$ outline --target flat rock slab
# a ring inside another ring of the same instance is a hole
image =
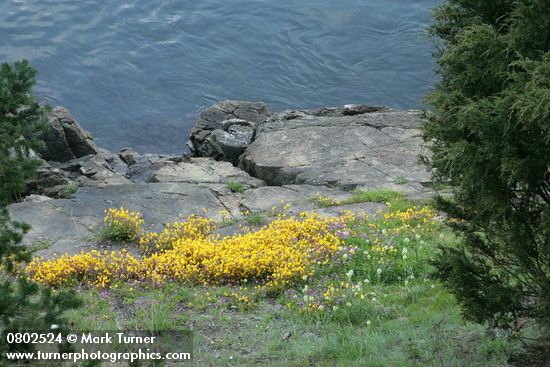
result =
[[[235,167],[229,162],[216,161],[211,158],[192,158],[187,162],[181,162],[173,164],[168,164],[160,166],[151,176],[151,181],[156,182],[175,182],[196,183],[225,184],[231,181],[238,181],[251,187],[257,187],[266,185],[262,180],[252,177],[247,173]]]
[[[386,207],[382,203],[368,203],[320,208],[314,199],[318,195],[336,200],[344,200],[350,197],[351,193],[332,188],[309,185],[288,185],[281,187],[264,186],[247,190],[241,194],[232,192],[223,184],[195,184],[175,182],[151,183],[139,182],[128,184],[83,187],[70,199],[51,199],[43,196],[31,195],[26,201],[10,205],[9,209],[13,219],[30,224],[32,229],[24,238],[25,244],[40,249],[35,254],[39,256],[50,257],[64,253],[73,254],[96,247],[97,237],[106,209],[123,207],[132,211],[138,211],[143,214],[147,231],[151,230],[160,231],[164,225],[193,214],[204,215],[221,224],[230,220],[233,224],[219,229],[217,233],[225,236],[240,232],[240,224],[247,225],[242,211],[263,212],[266,224],[275,219],[271,209],[275,206],[289,215],[297,215],[302,212],[316,212],[324,216],[338,216],[344,210],[371,215]],[[288,209],[282,209],[288,203]]]
[[[133,182],[147,182],[151,183],[166,182],[174,182],[196,184],[225,184],[230,181],[238,181],[249,187],[256,187],[266,185],[262,180],[252,177],[244,171],[235,167],[230,162],[217,161],[212,158],[205,158],[199,157],[191,158],[171,156],[151,155],[150,154],[137,156],[130,166],[127,173],[128,178]]]
[[[328,207],[315,210],[315,212],[322,216],[328,217],[332,217],[339,216],[343,214],[348,212],[359,216],[366,215],[370,217],[379,213],[387,209],[387,205],[383,203],[373,202],[364,202],[366,203],[361,203],[346,205],[341,205]]]
[[[419,154],[424,153],[419,129],[421,120],[419,112],[411,111],[387,111],[383,112],[370,112],[349,116],[324,116],[302,115],[288,120],[284,115],[280,118],[275,117],[258,128],[255,141],[249,146],[241,158],[241,164],[247,172],[271,185],[300,184],[323,185],[350,190],[355,188],[372,189],[386,188],[402,192],[413,196],[427,190],[421,185],[430,181],[430,175],[423,166],[418,163]]]
[[[348,209],[355,213],[361,212],[371,215],[387,207],[382,203],[364,203],[360,205],[355,204],[351,205],[342,205],[325,208],[321,208],[315,198],[320,196],[334,200],[342,201],[352,197],[351,193],[336,189],[326,187],[310,185],[286,185],[284,186],[266,186],[245,192],[244,197],[240,202],[240,208],[253,212],[271,213],[274,206],[279,211],[283,211],[284,206],[288,205],[287,214],[298,214],[301,212],[317,212],[323,215],[327,215],[338,216],[342,210]]]
[[[161,230],[164,224],[175,221],[181,216],[186,217],[192,214],[205,215],[218,222],[222,220],[221,212],[226,211],[235,217],[241,216],[237,201],[222,184],[208,186],[177,183],[135,183],[102,187],[83,187],[70,199],[54,199],[42,201],[35,200],[13,204],[9,208],[12,218],[32,225],[32,229],[24,238],[24,242],[29,245],[47,247],[36,253],[41,256],[50,256],[63,253],[75,254],[83,247],[92,242],[102,221],[106,209],[123,207],[132,211],[142,212],[146,224],[151,226],[146,230]],[[206,215],[203,209],[207,209]]]

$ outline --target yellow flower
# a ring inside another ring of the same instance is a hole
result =
[[[230,237],[214,237],[209,234],[214,228],[214,224],[208,219],[192,215],[184,221],[170,224],[160,233],[150,233],[143,236],[139,244],[146,254],[142,257],[134,257],[124,250],[105,253],[94,251],[50,260],[36,259],[27,267],[26,272],[32,278],[40,282],[56,287],[75,281],[99,287],[108,287],[114,279],[130,281],[143,280],[161,284],[170,281],[206,283],[243,283],[253,280],[262,281],[267,288],[281,288],[312,276],[318,263],[328,264],[331,256],[343,247],[343,240],[329,231],[330,226],[343,220],[338,218],[324,218],[314,214],[304,214],[297,218],[279,218],[257,232],[240,233]]]

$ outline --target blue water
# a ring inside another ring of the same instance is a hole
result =
[[[0,0],[0,61],[12,62],[26,57],[39,72],[35,92],[41,101],[68,107],[83,127],[92,132],[98,145],[115,150],[128,146],[136,147],[140,152],[182,152],[188,134],[201,109],[223,99],[254,100],[266,101],[271,109],[306,108],[353,103],[382,104],[397,108],[419,108],[423,94],[430,90],[434,79],[431,41],[424,35],[437,0],[289,0],[285,1],[249,0]]]

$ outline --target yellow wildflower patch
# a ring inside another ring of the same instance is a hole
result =
[[[102,237],[107,240],[126,241],[134,241],[138,240],[143,231],[143,225],[144,221],[142,215],[138,212],[133,212],[121,207],[120,209],[111,208],[105,211],[106,215],[104,218],[104,227],[102,231]]]
[[[56,287],[73,282],[77,282],[106,288],[113,280],[140,280],[162,284],[170,281],[232,284],[254,280],[264,282],[269,286],[280,287],[312,275],[316,265],[329,263],[332,256],[344,248],[342,229],[352,217],[336,218],[325,218],[312,214],[304,214],[297,218],[279,218],[261,230],[222,238],[208,236],[212,223],[205,219],[194,217],[183,223],[175,223],[169,226],[160,234],[151,234],[144,237],[143,244],[151,244],[158,251],[142,258],[137,258],[123,251],[119,252],[103,253],[96,251],[50,260],[36,258],[26,269],[27,274],[34,280]],[[333,228],[340,229],[337,234]]]
[[[54,287],[58,287],[76,281],[86,284],[103,288],[109,284],[114,279],[123,280],[139,279],[140,266],[140,262],[125,250],[108,252],[108,251],[101,252],[96,250],[88,252],[83,252],[77,255],[73,256],[64,255],[55,260],[46,260],[41,258],[37,258],[30,263],[25,270],[34,280]]]
[[[141,237],[139,244],[142,251],[147,254],[172,249],[173,244],[179,239],[184,239],[193,240],[204,239],[215,229],[215,223],[211,220],[207,218],[195,215],[191,215],[184,221],[175,222],[167,225],[161,233],[153,232],[147,233]]]
[[[319,206],[324,207],[328,207],[340,205],[342,204],[342,201],[337,199],[333,199],[329,197],[325,197],[320,194],[318,194],[314,197],[314,201],[316,201]]]

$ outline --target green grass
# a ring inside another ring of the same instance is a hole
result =
[[[404,195],[394,191],[385,189],[367,190],[361,190],[359,189],[354,191],[351,197],[343,200],[336,200],[332,198],[319,195],[310,198],[309,200],[315,203],[319,207],[329,207],[341,205],[345,205],[369,202],[375,202],[406,201]],[[409,201],[406,205],[410,205]]]
[[[439,366],[507,366],[509,357],[517,348],[505,338],[492,336],[483,326],[463,322],[459,305],[453,296],[428,276],[432,270],[429,261],[439,245],[456,246],[460,241],[448,228],[436,223],[424,226],[420,220],[411,223],[410,230],[398,235],[391,234],[399,222],[393,218],[374,219],[379,237],[371,235],[349,238],[346,243],[357,246],[359,251],[348,260],[324,270],[320,268],[316,276],[280,294],[269,295],[257,290],[255,284],[208,286],[169,284],[162,287],[117,283],[109,292],[83,288],[79,290],[88,306],[67,312],[67,317],[74,322],[76,328],[98,330],[143,328],[149,330],[177,329],[194,331],[194,365],[201,366]],[[298,306],[304,296],[324,289],[334,283],[340,295],[346,295],[345,301],[337,308],[327,308],[322,312],[307,312]],[[355,193],[359,199],[390,200],[389,210],[393,212],[411,207],[412,203],[389,191]],[[393,256],[372,257],[376,238],[397,249]],[[364,300],[344,285],[360,284]],[[358,230],[365,233],[374,227],[365,222],[359,224]],[[253,213],[246,218],[256,224],[259,216]],[[298,294],[294,301],[290,294]]]
[[[246,216],[246,220],[248,224],[258,226],[262,225],[265,223],[265,219],[263,215],[260,213],[251,213]]]
[[[128,295],[116,291],[102,300],[94,290],[82,291],[88,307],[66,313],[79,329],[100,330],[115,330],[136,328],[150,330],[174,329],[186,330],[192,326],[194,333],[194,366],[216,366],[220,365],[245,366],[251,365],[286,366],[506,366],[511,347],[507,340],[489,336],[482,326],[464,323],[460,315],[460,309],[452,296],[436,284],[421,281],[406,288],[400,285],[376,287],[382,302],[391,310],[388,317],[377,319],[370,309],[357,304],[334,320],[309,318],[297,314],[270,299],[260,299],[257,307],[241,308],[236,305],[219,305],[225,288],[215,289],[204,288],[170,287],[154,290],[139,289]],[[173,294],[176,289],[184,289],[183,294]]]
[[[403,176],[396,176],[394,179],[394,183],[400,185],[405,184],[409,182],[408,179]]]
[[[423,183],[423,186],[426,187],[433,189],[435,191],[445,191],[450,189],[450,187],[448,184],[441,182],[426,182],[428,183]]]
[[[76,193],[80,187],[80,183],[75,181],[71,181],[63,190],[61,196],[66,198],[70,197]]]
[[[233,192],[242,193],[246,190],[245,186],[240,182],[239,181],[229,180],[227,183],[227,187]]]
[[[403,195],[394,191],[390,190],[382,189],[376,190],[370,190],[366,191],[362,190],[358,190],[354,191],[352,197],[347,199],[342,202],[345,204],[351,204],[369,202],[384,202],[397,200],[403,198]]]
[[[43,240],[45,241],[36,241],[31,244],[28,248],[31,253],[35,253],[34,252],[47,249],[52,246],[52,242],[48,240]]]

